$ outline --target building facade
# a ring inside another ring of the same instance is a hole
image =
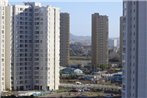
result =
[[[99,13],[96,13],[92,14],[92,64],[94,69],[95,67],[96,66],[102,64],[108,64],[108,17],[104,15],[99,15]]]
[[[118,51],[119,47],[119,38],[110,38],[109,41],[109,46],[108,44],[109,48],[110,49],[117,49]]]
[[[0,46],[0,89],[1,91],[5,90],[5,32],[6,28],[5,30],[6,26],[5,28],[6,22],[5,24],[6,17],[5,16],[6,12],[5,14],[5,7],[8,5],[5,3],[6,2],[2,0],[0,3],[0,11],[1,9],[0,16],[1,17],[0,20],[1,20],[0,23],[0,43],[1,41]]]
[[[69,48],[70,46],[69,41],[70,43],[70,17],[69,13],[60,13],[60,66],[68,66],[69,64],[70,52]]]
[[[1,0],[0,3],[1,6],[7,6],[8,4],[8,0]]]
[[[60,53],[59,55],[60,47],[60,13],[58,8],[47,6],[43,6],[39,3],[33,3],[28,2],[23,5],[14,5],[13,8],[13,32],[12,37],[13,41],[12,46],[12,89],[15,90],[57,90],[59,85],[59,67]]]
[[[1,0],[0,3],[0,91],[11,90],[11,67],[10,69],[11,65],[11,58],[10,53],[11,55],[10,48],[12,46],[8,46],[10,45],[10,36],[12,32],[11,27],[12,24],[11,23],[12,16],[11,12],[11,8],[12,7],[8,6],[8,1],[6,0]]]
[[[1,0],[0,3],[0,58],[0,93],[1,91],[12,90],[57,90],[59,85],[59,77],[60,47],[60,11],[58,8],[47,6],[43,6],[39,3],[28,2],[23,5],[19,5],[9,6],[7,0]]]
[[[124,1],[123,4],[123,16],[125,17],[124,22],[125,22],[123,38],[123,57],[122,55],[123,61],[123,74],[124,74],[123,78],[122,97],[123,98],[147,98],[147,77],[147,70],[146,72],[147,66],[147,28],[146,30],[147,26],[147,1],[141,1],[135,0],[137,1]]]
[[[120,64],[122,67],[122,59],[123,45],[123,39],[124,33],[125,21],[125,17],[121,16],[120,19],[120,45],[119,43],[120,52],[119,50],[120,56]]]

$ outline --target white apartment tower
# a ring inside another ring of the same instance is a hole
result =
[[[12,86],[13,90],[57,90],[59,85],[59,67],[60,53],[59,55],[60,47],[60,13],[58,8],[47,6],[43,6],[39,3],[32,3],[28,2],[24,4],[26,5],[14,5],[13,8],[13,33],[12,40],[13,38],[12,57],[13,57],[12,62]]]
[[[12,32],[11,27],[12,24],[11,23],[12,16],[11,12],[11,8],[12,7],[8,6],[8,1],[6,0],[1,0],[0,3],[0,91],[11,90],[11,67],[10,69],[11,65],[11,61],[10,57],[11,59],[10,53],[11,53],[10,49],[11,47],[10,43],[11,45],[10,40],[10,36]]]
[[[0,0],[0,6],[7,6],[8,4],[8,0]]]
[[[123,20],[125,25],[123,29],[123,53],[122,55],[123,61],[122,63],[124,67],[123,75],[124,73],[123,79],[123,83],[122,98],[147,98],[147,1],[138,1],[140,0],[128,1],[127,0],[123,2],[123,14],[124,18]]]

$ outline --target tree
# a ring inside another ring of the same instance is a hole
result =
[[[105,70],[109,68],[109,65],[107,64],[101,64],[97,66],[102,70]]]

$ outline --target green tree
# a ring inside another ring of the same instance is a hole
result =
[[[103,70],[105,70],[109,68],[109,65],[107,64],[102,64],[98,65],[99,68]]]

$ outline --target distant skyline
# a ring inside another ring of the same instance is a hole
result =
[[[51,5],[60,8],[61,12],[66,12],[70,13],[71,22],[71,33],[75,35],[82,36],[91,36],[91,14],[95,13],[99,13],[101,15],[107,15],[109,18],[109,36],[110,38],[119,37],[119,18],[122,14],[122,4],[121,0],[115,1],[117,0],[110,0],[113,2],[106,2],[106,0],[102,1],[103,0],[97,0],[101,2],[96,2],[96,0],[91,0],[95,2],[91,2],[87,0],[86,2],[83,2],[83,0],[79,0],[82,2],[75,2],[72,0],[65,2],[68,0],[61,0],[58,3],[59,0],[52,1],[54,0],[51,0],[48,2],[44,0],[21,0],[21,2],[27,2],[25,1],[36,2],[40,2],[46,5]],[[12,4],[20,2],[20,0],[10,0],[8,1]],[[61,2],[62,1],[64,2]]]

